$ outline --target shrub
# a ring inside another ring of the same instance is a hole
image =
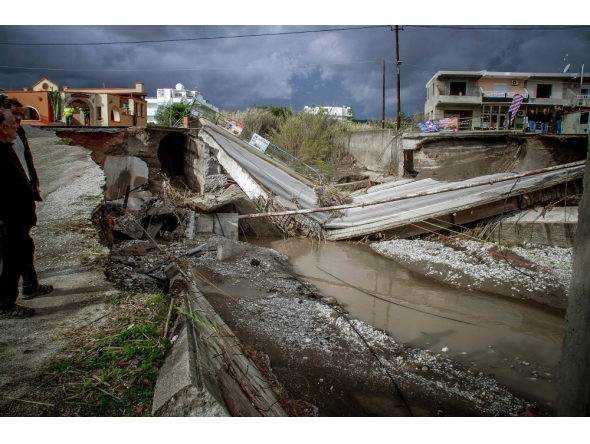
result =
[[[63,138],[56,142],[56,144],[61,145],[68,145],[68,146],[72,144],[73,143],[73,139],[69,138]]]
[[[281,118],[273,114],[269,109],[258,107],[250,108],[243,111],[231,112],[221,112],[225,117],[232,119],[242,124],[247,131],[243,135],[243,139],[249,139],[254,132],[266,138],[270,129],[276,128]]]
[[[306,163],[322,168],[326,162],[334,162],[340,160],[345,154],[344,135],[349,132],[349,122],[337,120],[325,113],[312,114],[302,111],[280,121],[276,129],[271,128],[268,135],[272,143]]]

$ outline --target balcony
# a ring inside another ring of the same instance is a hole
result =
[[[507,92],[489,91],[485,91],[481,90],[482,99],[482,103],[510,103],[513,99],[516,94],[520,94],[523,98],[523,103],[529,102],[529,95],[527,91],[515,92]]]
[[[438,104],[456,104],[477,105],[481,105],[481,99],[479,95],[440,95],[438,98]]]

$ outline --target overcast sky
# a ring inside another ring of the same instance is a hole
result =
[[[395,73],[395,33],[387,26],[380,28],[177,42],[80,46],[16,46],[0,44],[0,88],[23,89],[46,77],[62,87],[127,87],[144,81],[148,96],[155,96],[157,88],[174,87],[178,82],[190,89],[196,88],[211,102],[222,110],[237,110],[256,105],[288,106],[298,111],[306,105],[353,105],[357,119],[380,118],[382,94],[382,60],[386,60],[386,116],[394,119],[396,108]],[[404,112],[424,111],[425,83],[439,70],[469,70],[561,72],[567,64],[571,65],[570,72],[579,72],[584,62],[590,72],[590,28],[559,30],[500,30],[425,28],[405,25],[399,36],[401,68],[401,107]],[[364,14],[355,25],[354,12],[335,24],[334,17],[327,15],[310,18],[299,11],[300,23],[314,23],[309,25],[186,25],[144,26],[139,23],[152,23],[161,17],[163,21],[185,23],[193,17],[195,23],[213,22],[224,23],[220,4],[214,9],[204,10],[200,7],[179,8],[181,14],[161,11],[144,11],[145,20],[135,17],[132,26],[120,24],[122,20],[97,19],[102,23],[120,23],[116,25],[50,26],[43,13],[17,26],[5,24],[15,22],[1,17],[0,43],[78,43],[201,38],[333,29],[348,27],[378,26],[375,20],[393,20],[384,8],[376,9],[369,25]],[[417,26],[425,15],[406,10],[401,18]],[[294,18],[286,17],[254,21],[261,23],[289,23]],[[70,11],[71,23],[79,22],[77,14]],[[228,24],[234,16],[227,16]],[[523,4],[522,12],[529,8]]]

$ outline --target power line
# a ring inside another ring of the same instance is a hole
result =
[[[194,71],[210,71],[229,70],[259,69],[259,66],[243,66],[241,67],[230,67],[226,68],[222,67],[218,68],[171,68],[149,69],[100,69],[100,72],[161,72]],[[96,72],[98,68],[57,68],[37,67],[15,66],[0,65],[0,68],[12,69],[35,70],[60,71],[85,72]],[[381,62],[381,60],[373,60],[369,61],[349,62],[336,63],[306,64],[290,65],[298,68],[302,67],[325,66],[348,65],[374,63]]]
[[[21,46],[89,46],[108,45],[131,44],[159,43],[193,41],[214,40],[258,37],[269,36],[290,35],[316,33],[355,30],[386,28],[390,27],[387,25],[376,25],[374,26],[351,27],[315,30],[299,31],[293,31],[274,33],[250,34],[231,36],[200,37],[192,38],[173,39],[153,40],[131,41],[107,42],[72,43],[32,43],[10,42],[0,42],[0,45]]]
[[[448,26],[426,25],[404,25],[403,28],[421,28],[444,29],[474,30],[510,30],[519,31],[542,30],[556,30],[579,29],[590,28],[590,25],[581,25],[561,26],[551,27],[535,26],[527,27],[523,26],[505,27],[499,26],[481,27],[473,26],[475,27],[463,26]]]

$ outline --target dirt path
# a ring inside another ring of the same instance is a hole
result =
[[[33,317],[22,320],[0,320],[0,412],[3,416],[12,415],[18,410],[18,415],[27,414],[21,410],[25,404],[34,409],[36,405],[13,399],[26,399],[34,402],[36,395],[37,379],[52,359],[65,349],[78,328],[91,324],[100,324],[102,319],[111,309],[108,303],[118,293],[105,278],[101,263],[109,251],[99,244],[95,229],[90,220],[92,211],[101,200],[104,177],[101,170],[90,158],[89,152],[81,147],[56,145],[59,140],[53,133],[33,128],[26,128],[41,183],[41,190],[45,201],[38,205],[39,224],[32,231],[36,244],[36,266],[42,282],[54,285],[54,292],[29,301],[17,301],[24,305],[34,307],[37,312]]]

